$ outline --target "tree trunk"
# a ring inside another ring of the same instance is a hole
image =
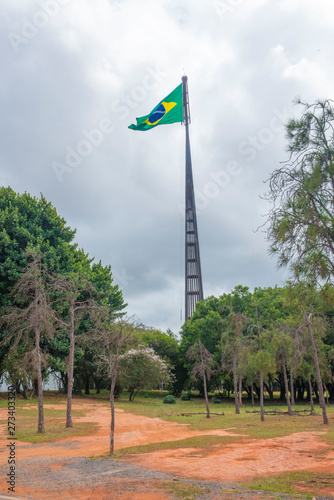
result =
[[[260,401],[260,387],[259,387],[255,384],[253,384],[253,387],[256,395],[259,401]]]
[[[33,378],[32,385],[32,390],[30,398],[31,397],[35,395],[38,396],[38,378],[34,379]]]
[[[68,388],[68,373],[64,372],[60,372],[60,376],[63,387],[62,392],[65,392],[63,393],[67,394]]]
[[[291,402],[291,406],[295,406],[295,394],[294,387],[293,374],[291,369],[290,372],[290,388]]]
[[[280,401],[284,401],[285,399],[285,391],[284,380],[282,380],[282,376],[281,371],[278,375],[278,377],[276,379],[280,386]]]
[[[21,382],[15,382],[15,392],[18,394],[23,395],[21,396],[25,399],[23,400],[28,400],[27,391],[27,389],[24,385],[22,389],[21,390],[20,383]]]
[[[315,365],[317,377],[319,394],[319,402],[321,409],[322,407],[323,423],[327,426],[329,423],[327,415],[326,406],[325,402],[322,382],[319,364],[317,350],[311,326],[310,320],[303,307],[304,316],[310,336],[314,358]]]
[[[288,414],[291,415],[292,415],[292,411],[291,406],[289,393],[288,382],[287,371],[286,366],[285,357],[286,356],[282,355],[282,362],[284,381],[286,395],[286,399],[288,408]]]
[[[319,399],[318,386],[316,382],[314,382],[313,390],[317,404],[318,403],[321,401]]]
[[[332,383],[328,385],[327,386],[327,387],[329,391],[329,399],[333,399],[334,397],[334,384]]]
[[[205,372],[203,378],[204,388],[205,402],[206,404],[207,418],[210,418],[210,414],[209,405],[207,389],[206,377]]]
[[[236,369],[236,353],[234,353],[233,356],[233,376],[234,388],[235,404],[236,414],[240,414],[239,404],[238,395],[238,385]]]
[[[45,433],[44,424],[43,401],[43,394],[42,375],[41,368],[40,345],[40,332],[38,327],[36,327],[35,330],[36,355],[37,383],[38,381],[38,433]]]
[[[101,388],[101,380],[99,379],[93,378],[96,390],[96,394],[100,394]]]
[[[262,423],[264,420],[264,389],[263,376],[263,372],[261,369],[260,374],[260,400],[261,418]]]
[[[85,395],[89,395],[90,393],[90,387],[89,389],[90,383],[90,376],[88,375],[86,375],[84,379],[85,387]]]
[[[269,395],[270,400],[274,401],[274,396],[273,391],[270,385],[271,384],[265,384],[264,382],[264,387],[265,387]]]
[[[298,401],[303,401],[304,397],[304,395],[305,385],[303,381],[298,378],[297,380],[296,387],[297,391],[297,395]]]
[[[314,413],[314,409],[312,389],[311,377],[309,375],[308,383],[309,381],[309,388],[310,400],[310,404],[312,413]]]
[[[136,391],[135,387],[134,389],[131,389],[129,400],[130,401],[134,401],[135,397],[137,394],[139,390],[138,388]]]
[[[242,400],[242,377],[243,376],[239,375],[239,407],[243,407]]]
[[[115,415],[114,398],[114,394],[116,378],[114,380],[112,379],[111,384],[110,397],[111,413],[111,417],[110,438],[110,455],[113,455],[114,451],[114,441],[115,421]]]
[[[253,381],[251,384],[251,402],[253,408],[255,406],[254,399],[254,392]]]
[[[134,393],[135,389],[134,388],[130,388],[129,393],[129,401],[132,401],[132,397]]]
[[[327,388],[326,384],[324,384],[325,398],[325,400],[328,407],[329,405],[329,401],[328,394],[329,392]]]
[[[73,427],[71,412],[72,402],[73,383],[74,369],[74,351],[75,345],[74,326],[74,304],[71,304],[71,315],[70,338],[70,345],[69,362],[68,379],[67,402],[66,424],[66,428]]]

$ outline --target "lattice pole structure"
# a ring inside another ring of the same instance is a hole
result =
[[[194,187],[193,180],[191,154],[190,148],[189,131],[190,115],[188,89],[188,80],[187,76],[182,76],[183,90],[183,96],[184,122],[186,133],[186,164],[185,187],[185,320],[190,319],[195,309],[195,303],[203,299],[203,290],[201,270],[198,233],[197,226]]]

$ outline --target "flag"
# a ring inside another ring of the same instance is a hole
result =
[[[182,87],[182,83],[177,87],[166,97],[147,115],[136,119],[137,123],[136,125],[132,124],[128,128],[136,130],[146,131],[159,125],[175,123],[176,122],[183,122],[183,108]]]

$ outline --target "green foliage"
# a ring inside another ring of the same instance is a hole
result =
[[[129,400],[133,400],[139,389],[146,388],[156,388],[163,382],[167,384],[170,377],[170,372],[164,360],[155,354],[153,350],[140,345],[138,349],[131,349],[119,357],[119,369],[120,371],[119,380],[121,384],[129,388],[130,392]]]
[[[304,103],[298,98],[297,103],[303,107],[303,113],[299,119],[291,118],[286,126],[290,159],[272,173],[269,179],[269,191],[266,197],[273,207],[268,216],[267,225],[268,238],[271,242],[270,252],[278,257],[279,266],[289,266],[292,277],[296,282],[303,281],[314,284],[334,283],[334,238],[333,234],[334,182],[334,109],[332,100],[318,101],[312,104]]]
[[[163,399],[163,403],[166,404],[176,404],[176,398],[172,395],[168,395]]]
[[[186,393],[182,393],[180,397],[181,400],[184,401],[190,401],[192,397],[192,395],[191,391],[187,391]]]
[[[17,280],[21,272],[27,266],[27,258],[25,254],[27,249],[38,249],[43,257],[43,264],[53,271],[65,271],[69,269],[69,255],[71,250],[75,250],[76,246],[71,244],[76,232],[67,226],[65,220],[58,215],[56,210],[43,196],[39,199],[26,193],[22,195],[16,193],[9,187],[1,187],[0,192],[0,306],[8,303],[8,294]]]
[[[179,347],[179,342],[171,330],[169,330],[165,333],[157,329],[151,328],[145,328],[140,333],[140,343],[150,348],[167,363],[173,376],[171,380],[171,391],[176,395],[180,395],[187,378],[187,371],[183,363],[183,359]]]
[[[56,209],[43,196],[36,198],[27,193],[17,194],[9,187],[0,189],[0,310],[11,304],[12,298],[10,294],[27,265],[27,257],[28,251],[38,252],[41,256],[42,265],[49,274],[49,278],[45,280],[45,284],[50,284],[56,274],[71,281],[82,280],[91,285],[90,292],[84,291],[75,299],[80,303],[90,298],[98,305],[107,306],[112,313],[119,313],[125,306],[121,290],[114,284],[110,266],[102,266],[101,261],[97,263],[73,242],[75,231],[66,225],[66,221],[58,215]],[[68,330],[60,329],[58,324],[57,335],[52,339],[42,339],[42,350],[49,353],[48,361],[51,370],[64,373],[67,369],[67,359],[69,352]],[[83,347],[75,347],[75,376],[78,381],[78,374],[93,374],[95,370],[92,363],[91,346],[85,341]],[[84,334],[93,328],[97,322],[87,313],[81,315],[76,324],[75,336]],[[60,319],[64,321],[69,308],[64,301],[60,302],[60,292],[53,291],[51,295],[53,308]],[[26,380],[26,376],[8,362],[6,366],[10,371],[11,381],[16,373],[17,382]],[[0,355],[1,370],[5,367],[3,361],[8,355],[9,344],[1,346]],[[3,328],[0,334],[0,342],[5,338],[6,332]]]

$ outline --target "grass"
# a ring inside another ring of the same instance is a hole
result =
[[[334,432],[330,426],[323,426],[321,413],[319,407],[316,416],[265,415],[265,422],[260,423],[260,413],[245,413],[253,409],[248,402],[244,403],[239,415],[235,415],[235,408],[232,400],[224,401],[220,404],[210,404],[211,412],[224,412],[224,416],[212,414],[210,420],[203,415],[179,416],[183,412],[205,412],[205,402],[197,397],[190,401],[183,401],[178,398],[176,404],[170,405],[161,404],[165,393],[161,394],[159,399],[155,393],[159,391],[150,391],[148,400],[140,392],[134,402],[129,402],[124,393],[117,401],[116,406],[129,413],[151,417],[155,417],[188,425],[188,429],[197,430],[232,429],[236,432],[245,435],[241,437],[235,437],[236,441],[246,437],[250,439],[266,439],[286,436],[296,432],[327,432],[327,443],[334,446]],[[274,404],[267,400],[265,410],[279,408],[286,411],[287,407],[277,400]],[[334,408],[330,406],[327,411],[330,421],[334,422]],[[308,408],[307,403],[296,406],[300,409]]]
[[[260,423],[260,415],[256,413],[246,413],[246,410],[252,410],[250,404],[246,402],[240,411],[240,415],[236,415],[232,400],[223,400],[221,404],[210,404],[211,412],[224,412],[224,415],[211,415],[210,420],[203,415],[179,416],[183,412],[205,412],[205,402],[196,396],[190,401],[182,401],[179,397],[176,404],[163,404],[162,400],[167,393],[163,391],[141,391],[133,402],[128,401],[128,393],[124,392],[116,401],[116,407],[132,414],[146,416],[152,418],[158,417],[170,421],[187,424],[190,430],[203,430],[230,429],[244,436],[233,437],[234,443],[243,439],[266,439],[286,436],[296,432],[325,432],[324,438],[329,446],[334,449],[334,430],[332,426],[323,426],[321,413],[318,406],[318,416],[265,415],[265,422]],[[65,436],[62,431],[58,438],[57,425],[60,429],[64,426],[65,410],[52,410],[47,408],[48,404],[56,405],[61,404],[66,404],[66,395],[53,391],[48,391],[44,393],[45,413],[45,427],[52,430],[44,440],[61,439]],[[16,400],[16,413],[18,426],[18,431],[22,437],[32,438],[29,429],[37,424],[37,398],[25,400],[18,396]],[[74,402],[100,404],[109,408],[109,391],[103,390],[100,395],[95,394],[72,397]],[[277,400],[273,403],[266,401],[265,409],[273,409],[277,407],[286,411],[286,406]],[[7,394],[3,392],[0,396],[0,407],[7,408]],[[334,422],[334,406],[329,406],[328,411],[330,422]],[[298,407],[302,409],[309,407],[306,402]],[[74,411],[73,417],[83,415]],[[82,425],[82,431],[84,435],[88,433]],[[29,407],[28,414],[23,412]],[[25,423],[19,416],[24,416]],[[34,404],[36,409],[31,409]],[[210,440],[210,435],[205,438]],[[144,397],[145,393],[148,397]]]
[[[193,480],[178,478],[172,481],[160,482],[158,487],[171,494],[176,498],[186,500],[194,500],[200,496],[208,495],[211,491],[210,488],[201,485],[201,480]],[[291,500],[306,500],[314,498],[313,493],[302,493],[295,490],[292,484],[286,489],[278,487],[277,489],[268,489],[262,488],[262,491],[273,493],[273,496],[266,495],[266,500],[286,500],[286,496],[288,493]],[[239,498],[238,494],[247,496],[249,489],[260,489],[255,486],[251,488],[246,484],[233,487],[234,486],[227,486],[222,489],[220,498],[227,500],[235,500],[235,498]],[[277,493],[281,493],[285,496],[283,497],[278,496]],[[312,478],[311,482],[315,482]],[[300,483],[304,483],[303,479]],[[296,479],[300,481],[299,477]]]
[[[41,434],[37,432],[38,417],[37,398],[26,400],[17,397],[15,404],[15,437],[20,441],[33,444],[55,442],[69,437],[78,436],[90,435],[98,430],[98,425],[93,422],[75,422],[75,419],[85,415],[84,410],[72,410],[73,428],[65,428],[66,416],[66,409],[60,409],[48,408],[48,404],[57,405],[66,404],[66,395],[50,392],[45,393],[44,402],[44,421],[45,433]],[[1,403],[0,407],[7,408],[7,398],[1,394]],[[7,414],[4,419],[0,421],[1,424],[7,425]]]
[[[296,488],[298,487],[302,488],[305,492],[302,498],[313,498],[314,494],[318,494],[319,490],[328,487],[333,487],[334,481],[334,474],[304,471],[292,472],[284,473],[263,477],[255,478],[248,482],[243,483],[242,485],[248,488],[265,491],[289,494],[300,494],[302,491]]]
[[[196,448],[196,456],[205,456],[210,449],[214,446],[231,444],[236,442],[235,436],[224,436],[211,435],[207,436],[197,436],[188,438],[181,440],[153,443],[146,445],[134,446],[118,450],[114,455],[118,458],[126,455],[140,453],[147,453],[162,450],[169,450],[183,448]]]
[[[210,493],[210,489],[199,486],[196,482],[192,481],[193,482],[186,483],[178,479],[174,479],[173,481],[163,482],[160,483],[159,486],[170,493],[175,497],[179,499],[187,500],[191,500],[201,495]]]

